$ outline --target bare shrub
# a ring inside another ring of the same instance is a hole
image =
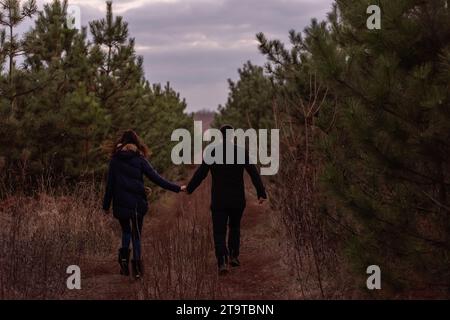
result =
[[[308,100],[300,96],[287,96],[277,102],[274,109],[276,126],[280,129],[281,139],[281,159],[282,165],[272,188],[273,202],[278,212],[288,240],[286,247],[291,265],[296,273],[301,293],[304,298],[326,298],[335,297],[338,288],[332,288],[330,284],[336,284],[334,277],[339,273],[335,272],[339,267],[338,257],[336,251],[337,240],[333,236],[336,232],[329,232],[334,228],[330,223],[329,217],[324,217],[321,211],[321,206],[326,199],[320,189],[319,176],[322,168],[320,154],[316,149],[318,140],[323,132],[316,124],[316,118],[327,96],[327,89],[317,85],[316,78],[312,75],[310,79],[310,96]]]
[[[28,196],[15,192],[4,197],[0,202],[0,246],[2,254],[0,258],[0,299],[58,299],[66,288],[66,268],[70,265],[80,265],[85,257],[110,253],[113,235],[107,221],[99,218],[100,214],[98,200],[99,196],[94,183],[83,183],[70,192],[48,188],[45,184],[41,184],[40,190],[33,196]]]
[[[223,293],[218,288],[218,279],[215,260],[212,254],[214,252],[212,240],[212,232],[209,209],[203,205],[194,202],[191,208],[179,207],[173,222],[156,236],[150,238],[145,247],[146,263],[146,275],[144,278],[142,299],[211,299],[223,298]],[[204,192],[205,188],[197,192]],[[199,197],[202,201],[205,197]]]

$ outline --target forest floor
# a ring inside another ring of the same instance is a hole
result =
[[[242,223],[241,267],[232,269],[228,275],[218,277],[215,264],[211,233],[209,236],[210,245],[206,258],[209,262],[208,272],[213,273],[216,280],[215,291],[221,291],[214,294],[214,298],[229,299],[287,299],[298,298],[293,283],[294,276],[283,261],[282,239],[273,214],[268,204],[259,205],[253,191],[252,185],[247,182],[247,204]],[[210,183],[209,178],[193,195],[175,194],[166,192],[152,207],[145,220],[142,237],[143,241],[143,254],[147,254],[146,265],[146,269],[152,269],[151,264],[157,262],[153,259],[148,259],[146,248],[154,247],[153,242],[161,241],[172,228],[176,228],[175,221],[189,215],[192,209],[200,213],[197,219],[211,228],[209,205],[209,193]],[[62,299],[149,299],[142,290],[144,280],[137,281],[119,275],[116,249],[109,256],[98,259],[94,257],[82,266],[82,289],[77,291],[68,291]]]

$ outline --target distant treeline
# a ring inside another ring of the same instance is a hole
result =
[[[342,254],[353,264],[355,279],[367,277],[366,268],[371,265],[380,265],[383,276],[383,294],[399,294],[403,288],[412,297],[439,292],[450,293],[450,21],[448,1],[438,0],[375,1],[381,8],[381,30],[369,30],[366,25],[368,0],[337,0],[325,21],[313,20],[303,32],[290,31],[290,46],[276,40],[269,40],[262,34],[257,35],[260,51],[268,58],[265,68],[248,63],[239,71],[240,79],[236,82],[230,81],[230,92],[227,104],[219,108],[216,124],[227,122],[239,127],[275,127],[281,129],[282,145],[281,171],[276,180],[272,199],[284,218],[287,231],[297,252],[296,261],[303,290],[320,288],[323,296],[332,297],[343,290],[344,282],[339,284]],[[365,280],[355,282],[365,286]]]
[[[27,176],[55,173],[69,177],[78,177],[84,174],[91,174],[104,169],[111,144],[121,130],[130,128],[136,130],[150,147],[152,154],[152,162],[160,171],[170,166],[170,135],[175,128],[191,128],[193,119],[185,113],[186,103],[169,85],[150,84],[144,77],[142,57],[136,55],[134,39],[129,37],[128,26],[120,16],[113,16],[111,1],[107,3],[106,18],[89,22],[89,28],[72,29],[68,26],[67,1],[55,1],[45,5],[42,11],[38,10],[34,1],[5,1],[0,8],[0,146],[0,168],[12,174],[20,173]],[[18,35],[16,29],[25,19],[34,19],[34,26],[22,36]]]

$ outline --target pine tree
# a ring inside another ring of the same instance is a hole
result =
[[[324,178],[331,193],[337,200],[337,209],[342,222],[350,226],[354,232],[348,244],[348,252],[360,273],[370,264],[379,264],[384,272],[386,282],[411,288],[425,287],[448,288],[450,284],[449,262],[450,256],[450,204],[449,200],[450,170],[448,159],[450,155],[450,96],[449,92],[450,30],[449,8],[443,0],[419,1],[414,0],[392,1],[377,1],[382,10],[382,30],[368,30],[366,25],[368,1],[338,0],[326,24],[314,22],[306,29],[305,48],[312,56],[312,63],[323,81],[338,98],[339,111],[335,130],[326,140],[328,164]]]
[[[8,70],[7,81],[1,84],[3,94],[7,97],[10,102],[11,110],[11,116],[14,116],[15,100],[18,94],[20,94],[15,86],[15,78],[21,75],[16,73],[16,68],[15,61],[16,57],[20,55],[22,51],[22,43],[15,31],[18,25],[22,23],[25,19],[30,18],[34,15],[37,9],[35,0],[31,0],[25,1],[22,5],[20,0],[6,0],[0,4],[0,26],[7,28],[0,31],[0,36],[1,50],[0,57],[7,57],[8,61]]]
[[[45,84],[45,89],[33,92],[21,101],[21,115],[19,119],[26,136],[24,149],[30,156],[30,169],[32,174],[51,169],[69,176],[76,176],[87,171],[91,172],[99,167],[98,158],[100,154],[100,144],[106,133],[106,116],[101,109],[93,91],[90,91],[95,69],[89,60],[88,51],[87,35],[85,29],[79,30],[72,29],[67,26],[67,1],[54,1],[50,4],[46,4],[39,14],[34,27],[25,35],[26,43],[25,47],[26,57],[24,64],[30,78]],[[48,141],[58,141],[49,145]]]
[[[21,23],[35,14],[36,10],[36,3],[32,0],[24,2],[17,0],[8,0],[0,2],[0,144],[5,145],[10,145],[12,141],[19,141],[20,123],[16,120],[17,104],[17,99],[26,94],[30,88],[26,88],[25,84],[28,80],[21,70],[16,65],[16,58],[23,53],[23,43],[20,38],[16,33],[16,29]],[[15,158],[19,157],[20,153],[20,146],[14,145],[8,152]],[[5,155],[6,151],[0,151],[0,156],[6,159]]]
[[[449,183],[449,109],[450,22],[447,2],[438,0],[428,1],[377,1],[382,10],[382,30],[369,30],[366,25],[368,1],[337,0],[326,22],[318,22],[315,18],[303,34],[290,31],[291,48],[287,50],[283,43],[277,40],[268,41],[262,34],[258,35],[261,50],[268,58],[267,70],[276,85],[277,101],[285,101],[281,120],[301,131],[311,122],[318,143],[313,150],[303,149],[306,132],[293,139],[291,134],[286,134],[294,148],[282,148],[290,161],[285,161],[281,174],[285,174],[287,164],[298,159],[302,161],[309,152],[315,152],[316,162],[315,170],[321,174],[324,183],[318,191],[323,194],[310,205],[319,206],[320,212],[331,218],[345,245],[345,251],[358,274],[363,276],[368,265],[377,264],[382,270],[385,287],[425,288],[437,290],[448,288],[450,283],[448,268],[450,254]],[[311,88],[316,86],[327,92],[324,103],[313,119],[305,119],[303,109],[314,101]],[[285,206],[296,197],[288,192],[274,197]],[[300,210],[287,206],[285,212],[290,213]],[[285,177],[295,177],[295,169],[289,173]],[[295,213],[289,223],[296,222]]]
[[[14,117],[10,117],[10,101],[8,97],[8,75],[0,71],[0,143],[11,145],[11,149],[0,149],[0,155],[13,169],[19,167],[31,177],[45,172],[77,178],[84,173],[91,173],[105,169],[109,155],[104,152],[104,148],[122,129],[129,128],[135,129],[156,154],[153,164],[162,171],[170,166],[170,137],[173,129],[192,127],[191,118],[185,114],[186,104],[170,86],[151,85],[144,78],[142,68],[142,58],[136,56],[134,49],[134,39],[128,39],[127,24],[119,17],[113,20],[111,4],[109,2],[107,18],[90,23],[95,43],[89,43],[86,28],[79,30],[70,28],[67,24],[67,1],[53,0],[40,11],[33,27],[25,34],[22,47],[24,58],[22,69],[14,69],[15,107]],[[0,35],[0,53],[1,71],[9,53],[4,45],[7,39],[3,31]]]
[[[174,130],[181,128],[187,129],[193,131],[193,120],[191,116],[186,115],[186,111],[187,105],[185,100],[181,98],[179,94],[168,83],[163,87],[159,84],[155,84],[151,86],[148,84],[146,91],[145,102],[145,107],[140,118],[142,122],[139,124],[140,132],[142,132],[143,139],[148,143],[152,153],[151,159],[153,164],[160,170],[164,170],[173,166],[171,162],[171,151],[175,144],[171,142],[171,136]]]
[[[44,5],[43,11],[39,12],[33,28],[25,34],[24,41],[24,48],[26,55],[25,64],[27,68],[36,71],[46,68],[60,68],[63,62],[63,58],[71,49],[73,40],[78,31],[67,26],[67,10],[68,4],[67,0],[62,1],[54,0],[51,3]]]
[[[267,129],[273,127],[273,95],[274,91],[269,78],[265,75],[262,67],[253,65],[249,60],[242,68],[238,70],[239,75],[239,79],[236,83],[229,79],[229,95],[228,100],[225,106],[219,106],[219,113],[216,117],[215,122],[215,126],[219,126],[225,123],[231,124],[237,128],[252,128],[257,129],[262,128]]]
[[[185,114],[186,104],[175,91],[168,84],[163,90],[159,84],[151,86],[144,78],[142,57],[136,55],[135,48],[135,40],[128,35],[128,24],[119,16],[113,17],[112,2],[107,2],[107,9],[106,18],[90,22],[90,29],[95,43],[90,50],[90,59],[92,64],[96,66],[95,79],[93,83],[96,96],[99,100],[100,106],[106,113],[109,125],[109,136],[111,140],[122,130],[130,128],[136,130],[150,147],[153,155],[152,162],[158,170],[164,170],[170,166],[170,151],[172,144],[170,140],[172,131],[178,128],[192,128],[191,119]]]
[[[93,63],[98,66],[96,74],[95,88],[96,94],[100,101],[101,107],[108,111],[111,117],[112,129],[115,131],[125,129],[132,125],[126,117],[131,116],[136,119],[137,114],[136,109],[141,102],[139,97],[144,84],[142,67],[143,61],[142,57],[137,57],[134,47],[136,41],[128,36],[128,24],[124,22],[121,16],[113,17],[112,2],[108,0],[106,18],[94,21],[90,23],[90,30],[93,37],[94,45],[91,49],[91,58]]]

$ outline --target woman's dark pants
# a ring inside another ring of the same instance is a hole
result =
[[[141,260],[141,240],[143,221],[143,216],[138,214],[138,215],[134,216],[130,219],[119,219],[120,224],[122,229],[122,248],[129,248],[131,240],[133,245],[133,256],[134,260]]]

